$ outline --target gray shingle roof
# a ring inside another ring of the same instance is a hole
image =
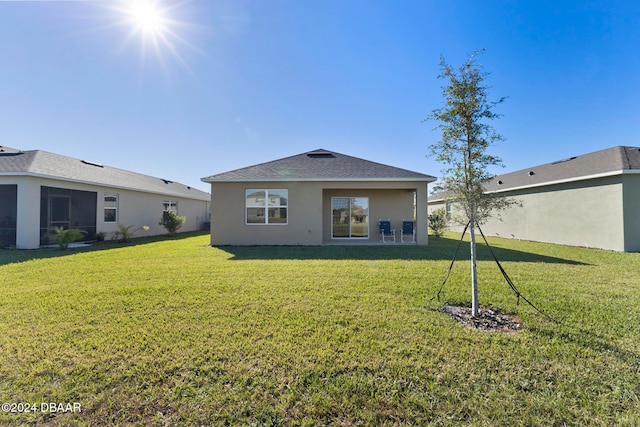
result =
[[[488,191],[496,191],[524,187],[544,185],[550,183],[571,180],[584,179],[593,176],[616,173],[628,170],[640,170],[640,148],[636,147],[617,146],[611,148],[573,157],[496,176],[486,187]]]
[[[621,173],[625,171],[640,171],[640,147],[617,146],[606,149],[577,156],[500,175],[491,179],[485,187],[488,192],[549,185],[555,183],[587,179],[591,177]],[[444,194],[439,193],[431,196],[431,202],[445,198]]]
[[[275,181],[319,181],[323,180],[366,181],[421,181],[430,182],[434,181],[435,177],[342,154],[321,149],[308,152],[256,165],[230,171],[202,178],[203,182],[218,182]]]
[[[8,147],[0,147],[0,175],[26,175],[47,177],[60,180],[100,185],[115,188],[120,188],[199,200],[210,200],[210,194],[190,187],[183,184],[120,169],[81,160],[40,150],[22,151]]]

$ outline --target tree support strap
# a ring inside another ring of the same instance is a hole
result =
[[[508,275],[497,258],[478,224],[476,224],[479,231],[485,243],[497,265],[506,281],[517,296],[517,305],[519,305],[520,298],[521,298],[539,313],[550,320],[557,323],[557,321],[553,318],[541,310],[537,307],[530,301],[517,289]]]
[[[470,225],[470,222],[468,222],[465,227],[462,233],[454,254],[454,256],[448,269],[446,276],[437,293],[431,300],[432,301],[437,298],[438,302],[440,302],[440,296],[441,292],[449,278],[451,272],[453,268],[454,262],[456,261],[457,255],[467,229]]]
[[[506,281],[517,297],[517,304],[518,306],[521,298],[532,307],[532,308],[545,317],[550,320],[557,323],[557,320],[556,320],[538,308],[530,301],[517,289],[497,258],[477,222],[476,225],[487,247]],[[448,280],[454,264],[457,258],[457,255],[465,234],[471,222],[468,222],[465,227],[462,233],[452,260],[444,280],[436,294],[431,300],[437,299],[440,303],[440,295],[445,285]]]

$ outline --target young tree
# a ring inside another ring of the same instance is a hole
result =
[[[502,209],[511,204],[510,200],[498,197],[485,193],[484,184],[493,176],[488,173],[488,167],[503,164],[500,159],[487,153],[488,146],[505,139],[486,122],[501,117],[492,110],[506,99],[502,97],[496,101],[488,101],[488,86],[483,84],[488,74],[482,71],[476,61],[477,51],[470,55],[466,62],[456,69],[446,63],[442,56],[440,61],[441,73],[438,77],[447,80],[442,89],[445,105],[432,111],[426,120],[433,120],[440,123],[436,128],[441,130],[442,137],[440,141],[429,146],[430,154],[439,161],[448,165],[442,172],[443,177],[436,190],[445,192],[449,201],[460,207],[469,224],[471,261],[472,315],[477,316],[479,312],[476,266],[475,226],[486,220],[492,211]]]

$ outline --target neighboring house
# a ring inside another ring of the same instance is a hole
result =
[[[434,181],[435,177],[320,149],[290,157],[202,178],[203,182],[211,183],[211,241],[212,245],[317,245],[328,244],[371,243],[380,242],[379,219],[389,219],[396,230],[397,241],[401,242],[399,234],[403,219],[415,219],[416,239],[417,244],[427,244],[427,184]]]
[[[640,148],[619,146],[497,176],[488,183],[486,191],[514,198],[520,202],[520,206],[511,207],[481,226],[485,234],[518,239],[631,252],[640,251]],[[442,196],[432,195],[429,201],[429,212],[448,205]]]
[[[138,230],[137,236],[162,234],[167,232],[159,223],[163,210],[175,210],[180,215],[186,217],[186,222],[181,230],[187,231],[200,229],[209,219],[209,194],[169,180],[149,176],[39,150],[24,151],[0,146],[0,240],[3,246],[15,246],[21,249],[32,249],[48,243],[47,234],[52,227],[74,228],[86,230],[85,240],[96,240],[96,233],[103,232],[109,237],[118,230],[118,224],[137,227],[148,226],[148,230]]]

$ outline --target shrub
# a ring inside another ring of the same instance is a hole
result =
[[[428,216],[429,226],[432,231],[434,236],[438,238],[442,236],[447,226],[447,214],[445,208],[440,208],[435,210]]]
[[[178,216],[176,212],[172,211],[163,211],[163,214],[159,224],[160,225],[164,226],[167,231],[169,235],[174,235],[184,224],[186,220],[186,217]]]
[[[122,243],[128,242],[132,238],[134,237],[134,233],[140,230],[147,230],[150,228],[147,226],[142,226],[132,230],[133,225],[127,226],[117,223],[119,230],[115,232],[114,239]]]
[[[66,230],[62,227],[55,227],[49,231],[48,236],[54,243],[58,244],[61,250],[65,250],[68,248],[69,244],[83,237],[86,233],[86,231],[77,229],[68,229]]]

